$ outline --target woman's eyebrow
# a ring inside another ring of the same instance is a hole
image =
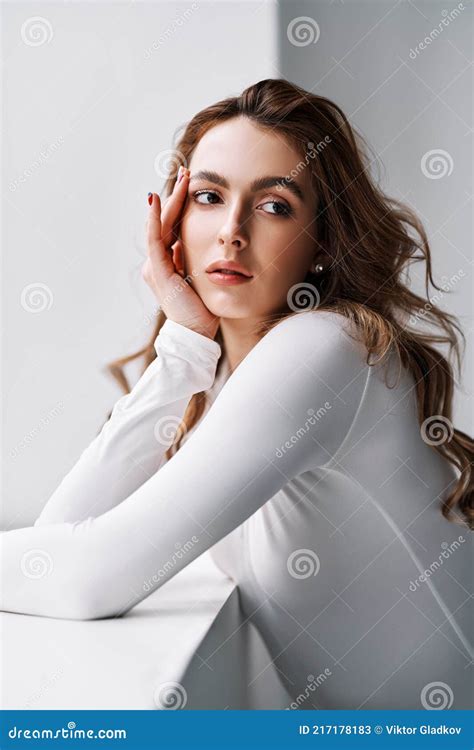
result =
[[[289,190],[303,203],[305,202],[304,194],[299,184],[291,178],[286,176],[266,176],[258,178],[251,183],[250,190],[254,192],[275,186],[285,187]],[[228,189],[229,184],[226,178],[213,171],[205,170],[200,170],[191,175],[190,181],[195,180],[202,180],[209,181]]]

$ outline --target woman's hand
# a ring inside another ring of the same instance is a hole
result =
[[[183,248],[178,235],[177,226],[183,210],[187,194],[190,171],[180,166],[180,172],[172,192],[162,208],[159,194],[152,193],[150,197],[151,203],[146,228],[148,256],[142,268],[142,276],[155,295],[166,317],[211,338],[215,337],[219,324],[219,318],[211,313],[197,293],[184,278],[184,265]]]

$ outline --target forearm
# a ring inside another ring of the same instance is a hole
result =
[[[88,558],[86,529],[93,519],[89,519],[79,524],[66,523],[46,525],[40,528],[27,527],[0,533],[0,558],[2,573],[2,584],[0,592],[0,610],[15,613],[73,619],[87,619],[88,587],[88,575],[87,562]]]
[[[0,536],[0,554],[4,579],[0,601],[0,610],[72,619],[92,619],[121,615],[163,584],[193,560],[237,528],[290,481],[314,466],[323,466],[342,444],[359,410],[369,372],[362,351],[327,317],[302,313],[277,325],[258,343],[230,377],[198,429],[171,460],[118,505],[98,517],[78,522],[9,531]],[[327,401],[327,416],[306,428],[308,415]],[[295,435],[299,435],[289,451],[279,457],[279,448]],[[344,401],[337,396],[344,391]]]
[[[123,396],[116,402],[110,418],[101,431],[85,450],[49,499],[36,521],[35,526],[65,522],[75,522],[100,515],[121,502],[159,469],[193,394],[206,390],[212,385],[220,352],[218,343],[173,321],[167,319],[155,342],[157,356],[142,375],[130,393]]]

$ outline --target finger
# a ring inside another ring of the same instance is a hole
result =
[[[167,200],[166,204],[162,206],[162,233],[163,239],[168,246],[170,244],[177,239],[176,229],[176,225],[179,219],[186,200],[189,180],[189,172],[180,166],[180,171],[177,179],[174,184],[172,192]]]
[[[157,242],[161,242],[162,232],[161,207],[161,200],[158,194],[152,192],[151,197],[151,202],[146,228],[148,244],[149,248],[156,246]]]
[[[162,210],[162,236],[166,246],[169,246],[176,238],[176,225],[179,220],[185,204],[185,200],[187,196],[190,176],[189,170],[185,170],[180,181],[176,181],[172,192],[165,206]]]
[[[152,193],[152,203],[150,208],[146,235],[147,241],[147,250],[152,269],[158,269],[162,272],[167,272],[171,274],[175,272],[173,261],[161,238],[162,227],[161,214],[161,201],[159,195]]]

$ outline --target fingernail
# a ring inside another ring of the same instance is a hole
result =
[[[182,166],[180,166],[178,172],[178,178],[177,182],[179,183],[181,180],[184,174],[184,170]]]
[[[148,194],[148,202],[151,207],[153,200],[153,195],[150,191]]]

